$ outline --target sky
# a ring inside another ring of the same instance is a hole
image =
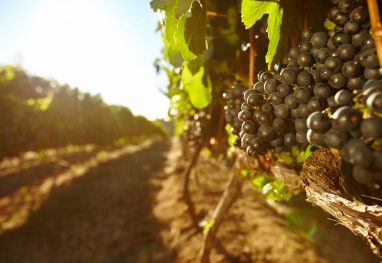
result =
[[[54,79],[93,94],[100,93],[106,103],[128,106],[135,114],[143,115],[151,119],[166,117],[169,101],[159,90],[165,90],[165,76],[157,76],[153,64],[155,58],[160,56],[161,42],[160,34],[156,30],[158,21],[155,13],[150,9],[149,0],[8,0],[0,0],[0,64],[19,64],[31,74]]]

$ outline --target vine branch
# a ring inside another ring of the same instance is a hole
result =
[[[367,0],[370,19],[371,25],[371,34],[373,38],[376,47],[379,63],[381,67],[382,65],[382,25],[380,19],[379,10],[377,0]]]

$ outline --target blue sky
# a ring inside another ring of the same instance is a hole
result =
[[[93,93],[100,93],[106,102],[116,104],[128,106],[136,114],[142,114],[152,119],[156,118],[165,117],[169,103],[167,98],[159,92],[158,87],[164,89],[165,79],[157,77],[153,65],[154,59],[160,55],[161,43],[160,34],[155,32],[157,25],[157,17],[150,8],[149,0],[140,1],[122,0],[0,0],[0,64],[18,63],[30,73],[45,77],[53,78],[62,83],[66,83],[81,90]]]

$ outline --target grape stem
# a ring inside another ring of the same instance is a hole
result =
[[[382,24],[381,24],[379,12],[377,0],[367,0],[370,19],[371,25],[371,34],[373,38],[376,47],[379,63],[381,67],[382,64]]]
[[[254,85],[254,79],[255,67],[255,63],[256,53],[254,40],[255,38],[254,33],[255,35],[254,29],[252,26],[249,30],[249,40],[250,44],[249,61],[249,71],[248,86],[251,87]]]

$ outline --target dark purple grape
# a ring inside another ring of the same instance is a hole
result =
[[[297,143],[296,138],[294,133],[287,133],[286,135],[285,133],[284,140],[284,144],[285,146],[290,147],[295,146]]]
[[[282,104],[275,106],[275,116],[278,118],[285,119],[289,117],[290,115],[290,109],[286,106],[288,105]]]
[[[314,60],[310,53],[306,51],[303,51],[298,55],[297,62],[301,67],[309,67],[313,65],[314,61]]]
[[[362,44],[361,49],[362,50],[366,50],[375,49],[375,45],[373,40],[371,36],[368,36],[364,41]]]
[[[301,33],[301,38],[305,41],[309,41],[312,35],[312,32],[309,30],[303,30],[302,35]]]
[[[308,128],[315,132],[322,133],[323,133],[330,129],[331,127],[330,118],[329,120],[328,116],[322,113],[317,111],[309,115],[306,122]]]
[[[272,126],[261,126],[260,128],[259,126],[258,132],[259,138],[265,141],[270,141],[275,138],[277,137],[277,135],[275,131]]]
[[[290,68],[286,68],[282,70],[281,70],[280,74],[282,78],[283,79],[285,84],[290,84],[295,83],[297,75],[296,71]]]
[[[300,104],[297,109],[297,111],[298,117],[303,118],[307,118],[309,116],[310,112],[308,107],[307,104]]]
[[[355,23],[359,24],[364,23],[368,16],[368,11],[366,7],[364,6],[359,6],[357,7],[351,11],[350,16],[351,21],[355,22]]]
[[[248,105],[252,107],[256,107],[260,105],[263,101],[263,99],[261,95],[260,95],[256,92],[253,93],[248,96],[246,101]]]
[[[271,79],[267,80],[264,84],[264,89],[265,93],[267,93],[269,95],[277,90],[278,82],[276,79]]]
[[[377,56],[373,51],[373,54],[367,55],[361,58],[360,62],[362,66],[366,68],[375,69],[379,67],[379,64]]]
[[[323,83],[318,83],[314,86],[313,93],[314,91],[314,96],[325,99],[331,96],[332,92],[332,90],[327,84]]]
[[[357,129],[362,119],[362,116],[360,112],[352,108],[347,106],[343,106],[335,111],[332,117],[335,121],[335,127],[340,130],[345,131],[350,131]]]
[[[361,47],[365,39],[368,38],[369,35],[368,30],[364,29],[365,30],[361,30],[358,34],[353,35],[351,41],[352,45],[356,46],[357,47]]]
[[[351,38],[348,34],[341,32],[342,33],[337,33],[332,37],[332,41],[335,46],[338,47],[342,45],[342,44],[346,44],[351,42]]]
[[[266,112],[273,112],[274,110],[274,109],[273,105],[269,103],[264,103],[266,104],[261,105],[261,111]]]
[[[382,112],[382,91],[379,91],[372,94],[367,98],[366,105],[370,108],[377,112]]]
[[[328,105],[327,106],[327,101],[325,99],[317,97],[312,97],[309,101],[307,105],[310,112],[321,111],[325,109]]]
[[[382,136],[382,120],[379,118],[373,116],[369,118],[362,120],[361,125],[361,127],[362,137],[367,138],[374,138],[374,139],[378,138]]]
[[[327,33],[325,32],[317,32],[312,34],[310,41],[313,47],[321,48],[325,46],[327,42],[329,37]]]
[[[337,26],[340,26],[338,27],[338,31],[341,31],[339,30],[343,28],[339,27],[342,26],[346,24],[349,20],[349,16],[346,14],[339,12],[339,14],[338,12],[334,18],[334,21]]]
[[[373,79],[366,81],[364,85],[363,84],[363,89],[365,90],[371,88],[376,88],[382,90],[382,82],[378,80],[371,80]]]
[[[272,126],[274,130],[275,130],[277,134],[284,134],[284,133],[286,129],[286,121],[284,119],[276,118],[273,121]]]
[[[293,90],[291,86],[287,84],[280,84],[277,88],[277,94],[281,97],[285,97],[292,93]]]
[[[324,140],[324,134],[318,133],[313,131],[309,129],[307,132],[307,141],[311,144],[315,146],[323,146],[325,145]]]
[[[376,69],[366,68],[364,71],[364,75],[366,79],[381,79],[382,77],[382,73],[381,75],[380,69]]]
[[[264,83],[262,82],[258,82],[254,85],[253,90],[255,90],[256,92],[263,93],[264,93]]]
[[[244,121],[252,119],[252,115],[250,111],[247,111],[243,110],[245,111],[240,111],[238,115],[238,119],[242,122],[244,122]]]
[[[300,86],[306,86],[310,85],[312,81],[312,77],[309,73],[308,71],[304,70],[300,72],[297,76],[297,84]]]
[[[273,147],[278,147],[283,146],[284,143],[283,138],[284,137],[280,137],[280,136],[270,141],[270,145]]]
[[[329,56],[329,49],[325,47],[317,49],[313,52],[312,53],[315,58],[317,62],[324,63],[325,61]]]
[[[255,153],[261,154],[265,153],[267,149],[266,144],[259,138],[255,137],[251,140],[251,144],[252,148],[257,152]]]
[[[257,118],[259,123],[263,126],[268,126],[272,124],[274,117],[272,113],[268,112],[260,112],[258,118]]]
[[[309,88],[303,87],[299,87],[293,94],[293,95],[297,101],[297,102],[301,104],[302,103],[307,103],[312,96],[313,95],[311,90]]]
[[[327,102],[329,107],[333,109],[336,108],[338,108],[339,105],[335,102],[334,96],[331,96],[327,98]]]
[[[328,13],[328,18],[333,21],[334,21],[334,19],[337,13],[341,12],[340,11],[338,8],[333,6],[334,7],[331,7]]]
[[[328,57],[326,61],[325,62],[325,66],[332,71],[332,72],[337,73],[341,70],[343,64],[342,60],[338,57]]]
[[[297,58],[299,54],[299,48],[297,47],[293,47],[289,50],[288,57],[289,58],[297,60]]]
[[[339,2],[338,7],[339,11],[346,14],[351,12],[353,8],[353,1],[351,0],[343,0]]]
[[[351,90],[358,90],[362,89],[362,87],[366,80],[363,76],[358,76],[360,77],[353,78],[349,78],[347,84],[347,88]]]
[[[272,72],[267,71],[263,72],[260,76],[259,82],[260,81],[264,83],[269,79],[273,78],[273,74],[271,73]]]
[[[297,133],[296,135],[296,139],[297,143],[304,144],[305,144],[309,141],[307,141],[306,132],[302,133]]]
[[[274,106],[281,104],[283,102],[283,98],[278,95],[277,92],[275,92],[271,94],[269,98],[270,103]]]
[[[324,142],[327,147],[335,148],[339,149],[340,148],[346,143],[349,138],[349,135],[345,132],[340,131],[332,128],[327,132],[325,134],[324,138]]]
[[[255,122],[251,120],[246,120],[246,121],[242,123],[242,125],[241,130],[245,132],[246,133],[253,134],[257,132],[259,125]]]
[[[309,52],[311,50],[312,46],[312,44],[308,41],[302,41],[299,46],[300,47],[300,51],[305,51]]]
[[[355,34],[359,32],[360,30],[360,25],[357,23],[353,21],[348,21],[344,26],[344,32],[350,34]]]
[[[334,74],[330,77],[328,82],[330,86],[336,89],[340,89],[344,87],[346,87],[345,86],[347,82],[347,78],[343,75],[341,73],[338,73]]]
[[[294,123],[295,125],[295,130],[299,133],[303,133],[307,131],[308,129],[307,125],[306,124],[306,118],[297,118]]]
[[[336,104],[340,106],[351,105],[353,100],[353,96],[351,92],[350,91],[346,89],[342,89],[337,92],[334,97]]]
[[[354,56],[356,52],[356,48],[353,45],[349,44],[342,44],[342,45],[338,47],[337,52],[338,56],[344,61],[346,61],[351,60]]]
[[[333,71],[330,69],[326,67],[325,67],[321,69],[320,72],[320,78],[326,80],[331,79],[329,78],[333,75]]]
[[[373,182],[373,174],[367,169],[359,166],[355,166],[354,168],[353,166],[353,170],[352,174],[354,179],[359,183],[367,185],[371,185]]]
[[[320,72],[317,70],[312,70],[311,73],[312,79],[313,77],[314,82],[318,82],[322,81],[321,77],[320,76]]]
[[[288,95],[285,99],[284,102],[290,109],[294,109],[297,108],[298,104],[298,103],[294,96],[292,95],[294,94],[292,94]]]

